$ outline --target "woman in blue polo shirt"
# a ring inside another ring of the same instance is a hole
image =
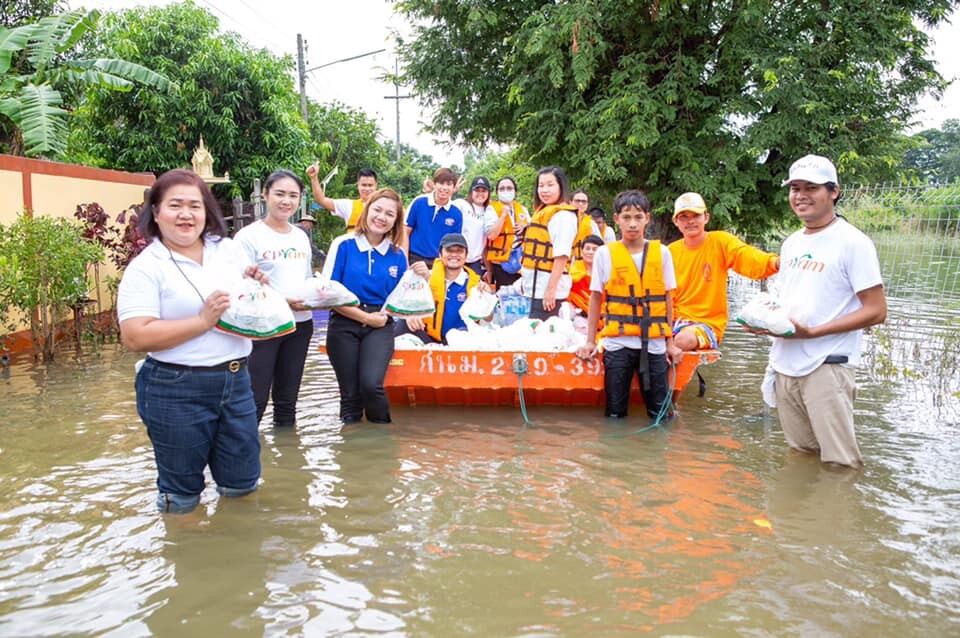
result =
[[[370,196],[357,224],[356,232],[338,237],[331,244],[323,271],[326,276],[341,283],[355,294],[361,302],[359,306],[335,308],[331,314],[327,332],[326,349],[337,378],[340,394],[340,419],[345,424],[360,422],[364,415],[370,423],[389,423],[391,419],[383,382],[394,347],[393,319],[381,310],[389,294],[396,286],[407,268],[407,258],[401,247],[404,235],[402,198],[392,189],[380,189]]]

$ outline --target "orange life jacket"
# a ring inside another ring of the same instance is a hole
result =
[[[347,231],[354,231],[364,208],[364,203],[361,199],[352,200],[352,210],[350,218],[347,223]]]
[[[488,242],[486,257],[491,263],[502,263],[508,261],[516,236],[513,217],[524,222],[528,221],[527,213],[521,205],[515,202],[511,202],[510,207],[512,207],[513,215],[508,214],[500,234],[493,240]],[[498,201],[492,201],[491,203],[499,218],[507,205]]]
[[[586,314],[589,313],[591,273],[587,271],[585,263],[581,260],[574,263],[570,268],[571,282],[571,288],[567,300]]]
[[[604,323],[599,335],[612,337],[623,336],[639,336],[644,339],[673,336],[667,315],[667,299],[662,266],[661,245],[660,241],[652,240],[644,244],[642,266],[638,269],[633,257],[625,245],[619,241],[608,244],[611,260],[611,275],[605,286],[601,317]]]
[[[562,211],[576,211],[575,206],[563,204],[544,206],[535,212],[524,234],[522,267],[549,273],[553,267],[553,246],[549,234],[548,225],[553,216]]]
[[[437,305],[434,315],[424,320],[424,328],[429,335],[438,342],[442,341],[442,326],[444,314],[447,289],[445,274],[445,267],[439,258],[434,261],[431,272],[429,283],[433,297]],[[480,281],[480,277],[472,269],[464,267],[464,270],[468,276],[466,288],[468,295]]]
[[[573,254],[571,258],[578,260],[578,261],[582,259],[582,241],[587,237],[593,234],[592,225],[592,219],[588,214],[583,214],[582,218],[578,218],[578,230],[572,249]]]

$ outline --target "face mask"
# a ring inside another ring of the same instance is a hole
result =
[[[498,198],[500,202],[507,203],[512,203],[515,198],[515,191],[498,191]]]

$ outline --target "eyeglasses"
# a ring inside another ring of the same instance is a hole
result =
[[[572,201],[577,204],[588,204],[590,200],[584,199],[580,199],[574,198]]]

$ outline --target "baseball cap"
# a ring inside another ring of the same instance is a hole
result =
[[[485,189],[490,190],[490,184],[487,178],[481,176],[475,178],[472,182],[470,189],[471,191],[479,187]]]
[[[833,162],[826,157],[810,154],[797,160],[790,166],[788,178],[782,182],[781,186],[785,186],[794,181],[805,181],[816,184],[823,184],[830,183],[839,184],[837,172]]]
[[[675,201],[673,219],[675,220],[680,213],[685,211],[689,211],[701,214],[705,213],[707,208],[701,195],[694,192],[687,192],[678,197]]]
[[[467,243],[465,237],[459,233],[448,233],[443,236],[440,241],[440,249],[448,248],[452,246],[460,246],[467,249]]]

